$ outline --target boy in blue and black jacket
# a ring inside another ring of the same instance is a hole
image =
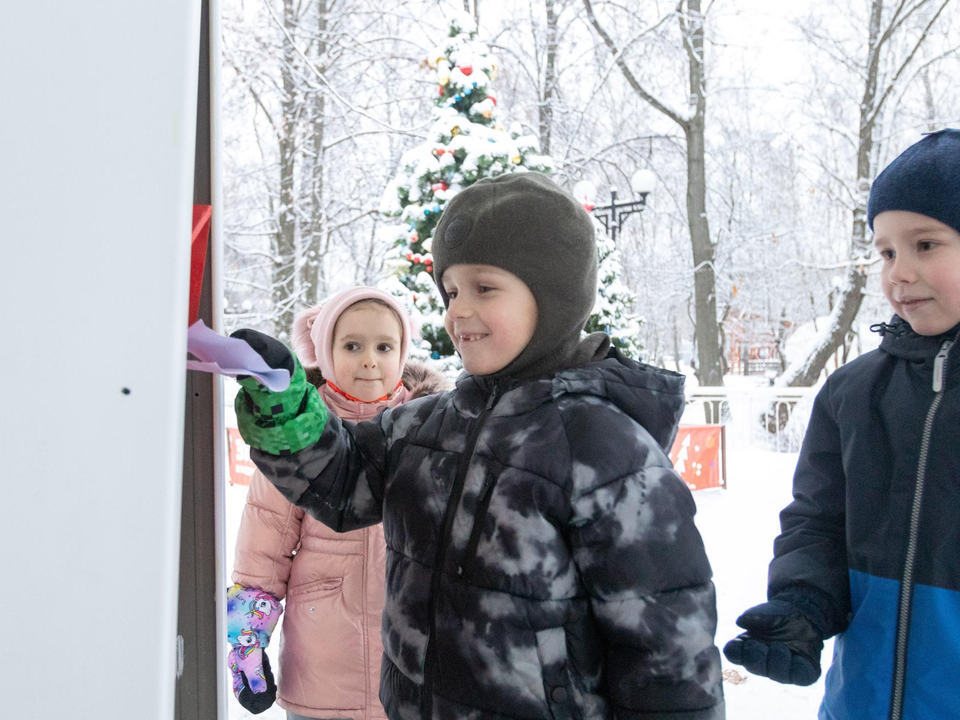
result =
[[[900,155],[875,180],[868,203],[868,218],[882,262],[882,289],[895,312],[892,321],[874,327],[882,334],[881,348],[855,359],[832,374],[816,399],[794,479],[794,501],[783,510],[769,575],[768,602],[746,611],[737,621],[746,631],[723,648],[729,660],[779,682],[806,685],[818,679],[823,640],[839,633],[819,715],[821,720],[875,719],[908,720],[960,718],[960,521],[960,287],[960,130],[931,133]]]

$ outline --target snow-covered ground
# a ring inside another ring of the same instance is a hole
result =
[[[766,571],[772,552],[772,542],[778,531],[778,512],[789,502],[792,473],[798,456],[793,453],[779,453],[737,446],[737,439],[732,437],[727,459],[728,489],[694,492],[698,509],[697,524],[703,536],[714,571],[718,597],[719,622],[717,643],[720,647],[739,632],[734,622],[742,611],[765,599]],[[743,680],[736,684],[737,674],[724,681],[728,720],[808,720],[815,717],[823,691],[823,680],[808,688],[780,685],[763,678],[748,675],[742,668],[727,664],[724,659],[724,670],[734,670]],[[227,573],[232,573],[233,546],[246,493],[246,486],[227,487]],[[230,720],[253,718],[231,697]],[[285,713],[276,706],[256,717],[262,720],[285,720]],[[824,672],[832,654],[831,641],[823,654]],[[272,660],[276,658],[276,647],[267,651]]]

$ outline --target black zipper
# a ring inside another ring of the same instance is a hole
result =
[[[473,527],[461,563],[458,568],[458,577],[462,580],[471,576],[476,562],[478,545],[483,531],[486,517],[499,474],[495,474],[487,478],[479,496]]]
[[[944,341],[935,359],[934,365],[933,388],[935,395],[926,417],[918,462],[916,486],[911,512],[909,534],[898,605],[897,627],[889,720],[901,720],[903,711],[909,630],[914,584],[913,576],[919,540],[919,525],[925,479],[934,419],[939,406],[942,402],[946,379],[947,361],[951,348],[960,338],[960,333],[951,341]]]
[[[476,419],[459,462],[454,483],[446,506],[439,545],[431,579],[431,588],[429,604],[429,623],[430,633],[426,651],[424,681],[421,702],[421,716],[423,720],[429,720],[432,714],[433,686],[438,665],[436,642],[436,614],[442,573],[454,521],[462,494],[467,472],[483,426],[496,401],[499,386],[495,383],[484,408]]]

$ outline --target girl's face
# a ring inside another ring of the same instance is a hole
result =
[[[340,315],[334,329],[333,362],[338,386],[346,393],[362,401],[373,401],[393,392],[401,377],[400,353],[402,334],[400,322],[390,309],[377,303],[362,301],[351,306]]]

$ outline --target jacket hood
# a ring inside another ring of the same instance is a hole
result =
[[[650,366],[627,358],[614,346],[610,346],[604,358],[581,367],[564,370],[546,378],[525,382],[508,379],[500,381],[464,374],[457,380],[454,403],[459,413],[469,417],[479,415],[494,388],[502,398],[495,406],[493,416],[515,415],[522,414],[545,402],[555,401],[566,395],[578,395],[603,399],[610,402],[646,429],[664,451],[669,452],[685,405],[684,376],[675,372]]]
[[[933,336],[926,336],[917,334],[907,321],[895,314],[889,323],[882,322],[871,326],[871,330],[881,335],[880,349],[893,356],[919,362],[932,359],[937,353],[945,340],[956,340],[960,334],[960,323],[941,335]]]

